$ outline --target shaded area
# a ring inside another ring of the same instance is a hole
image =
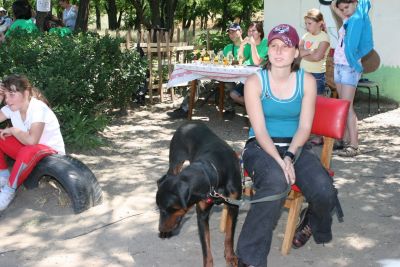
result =
[[[174,131],[184,120],[170,121],[164,113],[173,107],[167,103],[130,111],[127,116],[117,119],[104,133],[110,146],[73,155],[88,165],[97,177],[103,189],[104,203],[76,216],[62,192],[46,183],[34,190],[19,189],[16,199],[7,210],[0,215],[2,230],[0,234],[0,266],[156,266],[200,266],[202,261],[200,244],[197,235],[196,217],[193,209],[188,215],[179,235],[167,240],[158,239],[158,215],[155,204],[156,180],[164,174],[168,167],[168,147]],[[289,256],[283,257],[279,251],[283,237],[286,212],[283,213],[275,232],[269,260],[269,266],[380,266],[378,262],[387,259],[400,259],[400,249],[395,242],[400,238],[397,228],[400,222],[400,163],[400,139],[398,135],[400,124],[400,109],[392,110],[392,103],[382,100],[381,109],[388,112],[369,117],[365,114],[367,110],[366,99],[361,95],[357,100],[359,116],[365,118],[360,124],[361,155],[351,159],[334,156],[332,166],[335,172],[335,179],[345,216],[345,223],[339,224],[334,217],[334,240],[325,246],[316,245],[312,240],[299,250],[292,250]],[[239,108],[233,121],[220,120],[213,104],[207,104],[194,111],[194,118],[205,121],[220,137],[224,139],[236,150],[241,149],[247,136],[248,127],[243,116],[243,110]],[[223,255],[223,235],[218,231],[221,207],[216,207],[211,218],[211,239],[215,266],[225,266]],[[247,211],[241,209],[236,233],[239,233]]]

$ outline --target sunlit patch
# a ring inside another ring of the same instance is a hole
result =
[[[371,248],[375,246],[376,245],[376,241],[373,240],[368,238],[362,237],[357,235],[354,235],[347,237],[344,239],[346,243],[347,246],[359,251],[360,251],[367,248]]]
[[[383,183],[388,184],[396,184],[400,185],[400,178],[395,178],[391,177],[393,178],[387,178],[383,180]]]
[[[384,259],[382,260],[376,261],[381,264],[382,267],[400,267],[400,259]]]
[[[373,211],[374,209],[374,207],[369,205],[368,205],[361,207],[361,210],[366,211]]]
[[[335,177],[335,186],[339,188],[343,186],[344,185],[350,184],[354,184],[357,182],[353,179],[348,179],[337,177]]]

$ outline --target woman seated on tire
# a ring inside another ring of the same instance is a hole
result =
[[[2,107],[0,113],[0,123],[10,118],[12,126],[0,130],[0,211],[6,209],[15,196],[16,189],[21,185],[28,176],[38,159],[50,154],[58,153],[65,154],[64,144],[60,129],[59,123],[53,111],[48,107],[46,99],[40,93],[36,88],[32,87],[28,79],[22,75],[14,74],[5,78],[0,85],[0,104],[5,98],[5,106]],[[9,172],[7,163],[5,160],[5,155],[15,160],[11,173]]]

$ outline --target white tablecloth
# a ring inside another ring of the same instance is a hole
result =
[[[187,64],[176,64],[175,68],[167,85],[168,88],[176,86],[185,85],[189,82],[193,80],[202,79],[211,79],[220,81],[225,82],[244,82],[248,76],[256,72],[261,69],[260,67],[248,66],[227,66],[210,64],[192,63]]]

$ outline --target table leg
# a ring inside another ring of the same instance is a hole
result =
[[[224,87],[225,83],[224,82],[220,82],[219,85],[219,107],[220,117],[223,118],[224,105],[225,89],[225,85]]]
[[[188,115],[188,120],[190,120],[192,119],[192,115],[195,99],[196,94],[197,80],[193,80],[191,83],[190,90],[189,100]]]

